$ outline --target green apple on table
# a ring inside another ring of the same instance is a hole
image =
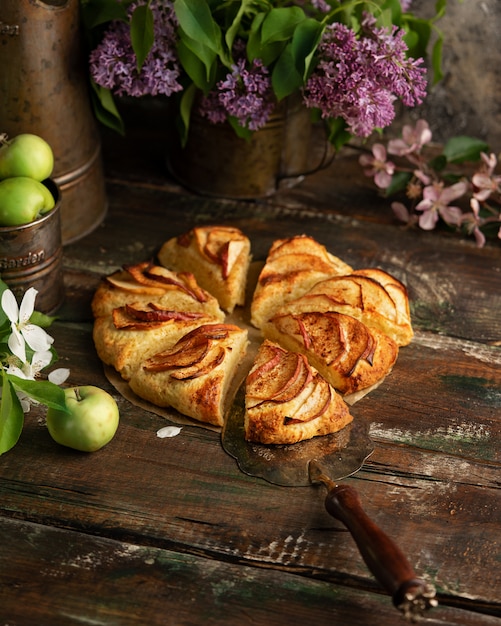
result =
[[[111,441],[117,431],[119,423],[119,410],[115,399],[106,391],[98,387],[87,385],[88,386],[73,387],[65,389],[65,402],[67,411],[51,408],[47,410],[46,420],[49,433],[57,443],[80,451],[91,452],[98,450]]]

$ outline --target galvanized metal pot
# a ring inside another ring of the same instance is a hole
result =
[[[63,243],[69,243],[86,235],[102,221],[107,207],[101,157],[100,139],[90,102],[88,65],[84,53],[80,31],[79,0],[0,0],[0,130],[10,137],[27,132],[42,136],[51,146],[55,156],[55,168],[52,176],[60,188],[62,195],[61,218]]]
[[[53,180],[43,181],[54,196],[56,203],[54,208],[42,217],[28,224],[14,227],[0,227],[0,277],[14,293],[18,302],[29,287],[37,289],[38,293],[35,305],[37,310],[47,314],[53,314],[64,301],[64,288],[62,263],[63,253],[61,230],[61,194]]]

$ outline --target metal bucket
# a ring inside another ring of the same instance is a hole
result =
[[[61,195],[54,181],[49,180],[44,182],[54,196],[56,203],[54,208],[41,218],[28,224],[14,227],[0,227],[0,278],[10,287],[19,302],[28,288],[33,287],[38,291],[35,307],[38,311],[48,314],[54,313],[62,303],[64,298],[64,287],[62,261],[63,255],[61,232]]]
[[[311,128],[310,113],[297,98],[290,97],[279,106],[264,127],[252,133],[250,140],[239,138],[229,123],[213,124],[196,112],[192,113],[186,147],[179,146],[179,138],[175,135],[169,148],[168,169],[178,181],[189,189],[205,195],[242,199],[253,199],[273,195],[286,179],[289,187],[309,173]]]
[[[79,0],[0,0],[0,130],[11,138],[18,134],[29,132],[43,137],[52,147],[56,159],[52,176],[62,192],[61,224],[63,244],[75,241],[92,231],[104,218],[107,206],[98,127],[92,112],[89,90],[89,74],[80,33]]]

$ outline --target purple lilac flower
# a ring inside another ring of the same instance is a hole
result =
[[[411,6],[412,2],[412,0],[400,0],[401,7],[403,12],[408,12]]]
[[[406,106],[414,106],[422,102],[426,93],[425,68],[421,67],[423,59],[406,58],[407,47],[403,39],[404,32],[395,27],[390,30],[376,27],[375,20],[372,15],[366,15],[362,24],[362,30],[358,38],[351,29],[340,23],[334,23],[326,28],[319,50],[319,61],[304,90],[304,99],[306,106],[319,108],[323,118],[343,118],[352,134],[364,137],[368,136],[377,128],[388,126],[394,119],[394,102],[398,97]]]
[[[90,74],[97,84],[111,90],[118,96],[128,95],[137,97],[145,95],[155,96],[161,94],[168,96],[183,89],[178,82],[180,69],[175,50],[175,19],[172,4],[169,0],[153,0],[151,6],[154,16],[154,43],[139,74],[137,70],[137,60],[131,44],[129,24],[119,21],[114,21],[107,30],[102,41],[90,55]],[[146,3],[142,1],[130,6],[130,14],[138,5]]]
[[[199,109],[201,114],[214,123],[221,123],[229,116],[235,117],[240,125],[252,131],[257,130],[265,125],[275,105],[272,93],[271,81],[268,70],[259,59],[254,60],[250,68],[247,68],[245,58],[240,58],[234,66],[231,73],[227,74],[226,78],[218,83],[216,89],[209,93],[202,101]]]

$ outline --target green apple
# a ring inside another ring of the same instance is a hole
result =
[[[16,136],[12,139],[5,142],[0,149],[0,180],[13,177],[23,176],[32,178],[38,181],[41,181],[50,177],[54,167],[54,157],[53,152],[49,144],[42,138],[37,135],[25,133]]]
[[[28,177],[15,177],[0,181],[0,226],[17,226],[27,224],[35,220],[42,214],[46,213],[54,207],[55,201],[49,189],[40,182]]]
[[[89,452],[96,451],[109,443],[116,433],[119,423],[119,412],[117,404],[113,397],[107,392],[95,386],[79,386],[65,389],[65,401],[67,412],[50,407],[47,411],[46,422],[50,434],[57,443],[80,451]]]

